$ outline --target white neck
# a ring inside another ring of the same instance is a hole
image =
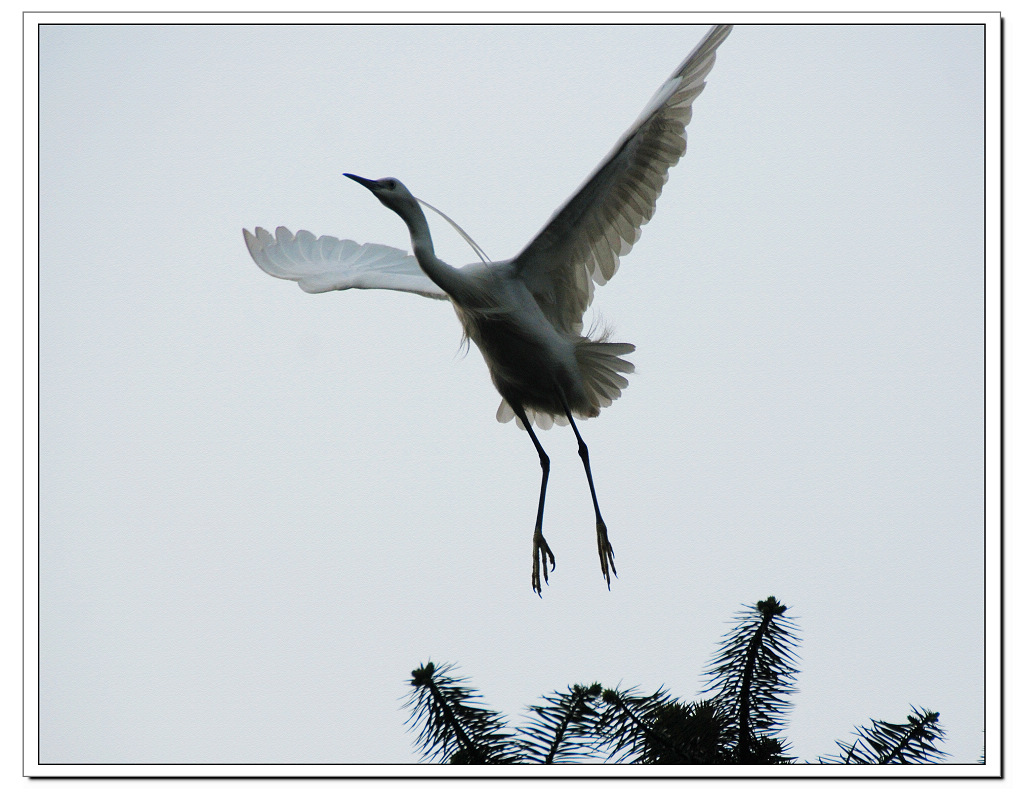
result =
[[[465,297],[469,288],[459,270],[439,259],[435,254],[427,220],[418,202],[412,200],[409,205],[395,210],[405,222],[409,230],[414,255],[424,273],[456,302]]]

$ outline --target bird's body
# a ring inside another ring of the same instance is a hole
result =
[[[599,414],[602,398],[610,402],[615,388],[624,388],[628,381],[611,377],[632,370],[632,365],[617,357],[635,349],[632,345],[605,342],[562,329],[547,317],[526,284],[516,276],[513,263],[502,261],[480,271],[487,294],[453,302],[467,337],[477,345],[483,356],[496,389],[511,408],[522,407],[536,417],[541,414],[564,422],[563,399],[577,418],[587,419]]]
[[[572,417],[593,418],[620,396],[634,365],[620,358],[634,350],[633,344],[608,342],[604,333],[582,334],[582,316],[592,301],[594,283],[603,284],[617,271],[620,256],[627,254],[652,214],[668,172],[686,150],[685,125],[689,122],[692,101],[702,90],[717,48],[732,26],[715,26],[666,82],[605,160],[517,257],[505,261],[476,263],[457,269],[437,258],[421,204],[397,178],[371,180],[348,174],[404,220],[410,232],[413,256],[381,245],[363,245],[279,229],[276,239],[258,227],[254,236],[245,230],[245,241],[256,263],[271,275],[298,281],[305,291],[316,292],[353,288],[387,288],[450,300],[468,338],[480,349],[502,401],[497,416],[502,423],[515,418],[531,437],[542,463],[542,481],[534,535],[532,587],[539,594],[555,559],[541,532],[550,461],[531,426],[549,428],[552,422],[569,423],[576,434],[594,505],[602,573],[609,586],[615,570],[612,550],[598,504],[586,446]]]

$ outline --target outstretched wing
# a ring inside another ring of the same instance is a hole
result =
[[[705,80],[715,61],[715,51],[732,29],[732,25],[717,25],[709,32],[657,92],[636,121],[581,187],[555,214],[512,263],[553,324],[567,331],[581,331],[582,316],[592,301],[594,282],[603,285],[617,270],[620,256],[627,254],[640,235],[640,229],[654,214],[656,201],[668,177],[668,171],[686,151],[686,126],[691,118],[693,101],[704,88]]]
[[[243,230],[246,245],[253,259],[260,268],[274,277],[296,281],[305,292],[316,293],[354,288],[367,289],[385,289],[410,292],[437,299],[448,299],[447,294],[431,281],[418,265],[415,257],[399,249],[377,244],[359,244],[350,240],[340,240],[331,236],[316,237],[303,229],[294,235],[285,227],[276,228],[276,238],[264,229],[257,227],[254,234]]]

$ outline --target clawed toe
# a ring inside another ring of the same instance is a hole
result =
[[[597,536],[598,548],[601,565],[602,575],[606,580],[609,591],[611,586],[611,579],[612,575],[617,576],[614,560],[614,552],[607,535],[607,528],[603,521],[598,518],[597,525]]]
[[[533,550],[532,589],[541,597],[542,586],[541,579],[542,574],[544,583],[548,584],[548,562],[550,558],[550,568],[552,572],[555,568],[555,557],[540,531],[536,531],[534,535]]]

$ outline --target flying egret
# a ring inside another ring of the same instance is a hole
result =
[[[455,226],[485,261],[457,269],[437,258],[421,202],[396,178],[372,180],[345,173],[403,219],[410,232],[413,254],[382,245],[366,244],[278,228],[274,238],[262,228],[242,233],[255,264],[274,277],[297,281],[302,290],[313,293],[352,288],[393,289],[451,301],[467,337],[479,347],[502,400],[496,416],[501,423],[515,418],[529,435],[540,458],[542,476],[533,542],[532,589],[539,595],[556,563],[541,530],[550,462],[532,426],[548,429],[553,422],[572,425],[594,505],[601,572],[610,590],[612,575],[617,575],[611,543],[600,512],[587,447],[573,418],[592,418],[621,395],[634,365],[620,357],[635,351],[634,345],[607,341],[607,334],[582,334],[582,316],[593,300],[594,282],[602,285],[616,273],[620,257],[627,254],[652,216],[669,171],[685,152],[692,103],[703,89],[718,48],[733,26],[714,26],[664,84],[600,165],[515,258],[491,263],[461,229]]]

